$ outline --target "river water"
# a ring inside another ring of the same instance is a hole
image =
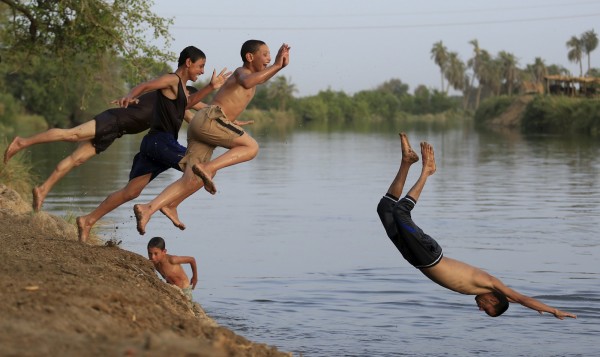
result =
[[[501,317],[491,318],[478,310],[472,296],[460,295],[435,285],[405,261],[386,236],[374,209],[397,171],[400,160],[400,142],[396,131],[358,132],[323,132],[300,130],[276,135],[256,134],[262,150],[256,160],[222,170],[215,179],[219,192],[214,197],[202,190],[180,205],[180,217],[188,226],[181,232],[158,212],[148,224],[146,236],[137,235],[132,209],[134,203],[148,201],[181,174],[171,169],[152,183],[136,201],[124,205],[105,217],[98,232],[104,238],[122,240],[121,247],[145,255],[147,240],[155,235],[165,237],[170,254],[194,256],[198,260],[199,282],[193,296],[217,322],[252,340],[266,343],[302,356],[586,356],[597,354],[600,322],[600,142],[589,138],[549,136],[525,137],[517,133],[480,133],[465,125],[442,128],[422,125],[404,128],[416,150],[420,140],[430,141],[436,150],[437,173],[430,178],[413,215],[414,220],[443,246],[445,255],[485,269],[511,287],[548,304],[577,314],[579,319],[562,321],[515,304]],[[121,138],[106,152],[73,171],[55,187],[47,199],[43,209],[59,215],[87,213],[108,194],[126,183],[132,158],[137,151],[140,136]],[[59,159],[72,150],[73,144],[42,144],[30,151],[41,177],[47,176]],[[413,185],[421,165],[414,165],[406,185]]]

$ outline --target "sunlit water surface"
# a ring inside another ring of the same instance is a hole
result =
[[[137,235],[132,204],[150,200],[181,173],[171,170],[158,177],[136,201],[124,205],[104,218],[99,235],[123,241],[121,247],[144,255],[149,237],[165,236],[169,253],[196,257],[200,276],[194,297],[217,322],[252,340],[266,343],[302,356],[585,356],[597,354],[600,331],[600,143],[589,138],[523,137],[517,134],[482,134],[467,128],[441,130],[405,128],[415,148],[422,139],[434,145],[438,166],[412,215],[416,222],[442,245],[445,255],[484,268],[515,289],[579,316],[578,320],[561,320],[515,305],[500,318],[491,318],[478,311],[472,296],[459,295],[435,285],[404,261],[386,236],[374,209],[398,170],[400,147],[397,132],[357,133],[330,133],[299,131],[274,137],[257,135],[262,150],[256,160],[222,170],[216,177],[219,193],[212,197],[203,190],[182,203],[179,212],[188,229],[180,231],[158,212],[148,224],[146,236]],[[140,136],[119,139],[109,150],[66,176],[47,198],[44,209],[57,215],[87,213],[111,192],[125,185]],[[59,160],[75,147],[67,144],[45,144],[32,150],[32,159],[40,166],[40,176],[45,178]],[[420,171],[419,163],[412,170],[406,186],[411,185]]]

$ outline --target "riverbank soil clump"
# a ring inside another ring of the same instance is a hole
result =
[[[43,212],[33,213],[30,205],[24,202],[15,191],[0,184],[0,322],[0,356],[259,356],[292,356],[264,344],[254,343],[215,323],[198,304],[189,304],[180,291],[159,279],[148,259],[120,248],[114,244],[87,245],[78,242],[76,228],[62,219]]]

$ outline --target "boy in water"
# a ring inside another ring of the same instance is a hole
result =
[[[433,147],[425,142],[421,143],[421,150],[423,161],[421,173],[417,181],[404,198],[400,198],[411,165],[420,159],[412,149],[405,134],[401,133],[402,158],[400,168],[387,193],[380,201],[377,211],[388,236],[407,261],[420,270],[423,274],[436,283],[448,289],[462,294],[475,295],[475,300],[480,310],[484,311],[490,316],[495,317],[500,315],[507,310],[510,302],[515,302],[541,313],[547,312],[562,320],[566,317],[576,318],[576,315],[549,306],[533,298],[524,295],[504,285],[499,279],[480,269],[457,260],[443,256],[442,249],[434,239],[425,233],[412,221],[411,212],[418,201],[428,177],[434,174],[436,170]]]
[[[195,287],[197,283],[197,270],[195,258],[188,256],[178,256],[167,254],[164,238],[158,237],[153,237],[148,243],[147,247],[149,259],[153,264],[155,268],[166,281],[168,283],[179,287],[187,298],[192,302],[192,291]],[[181,264],[190,264],[192,271],[192,277],[190,281]]]
[[[216,188],[212,180],[219,169],[254,159],[259,149],[257,142],[239,126],[249,123],[235,120],[245,109],[254,96],[257,85],[264,83],[289,64],[289,45],[283,44],[279,49],[273,64],[269,66],[271,59],[269,48],[264,42],[257,40],[248,40],[243,45],[240,52],[244,65],[236,69],[219,90],[209,106],[197,112],[188,129],[188,144],[185,157],[180,161],[180,165],[185,167],[183,176],[163,190],[156,198],[147,204],[136,204],[133,209],[136,216],[138,233],[144,234],[146,225],[153,213],[166,206],[177,205],[203,186],[211,194],[216,194]],[[209,161],[216,145],[229,149],[217,158]]]

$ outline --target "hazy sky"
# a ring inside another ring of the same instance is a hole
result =
[[[420,83],[432,88],[440,88],[439,68],[432,61],[430,52],[435,42],[442,41],[449,51],[457,52],[465,63],[472,55],[470,40],[477,39],[480,47],[495,55],[500,51],[510,52],[518,58],[520,68],[532,63],[536,57],[544,58],[546,65],[557,64],[565,67],[575,75],[579,74],[579,66],[568,61],[566,42],[572,37],[593,29],[599,34],[600,16],[600,1],[572,0],[505,0],[501,1],[459,0],[429,0],[415,1],[393,0],[264,0],[244,1],[156,0],[152,8],[157,15],[174,19],[174,24],[170,27],[174,40],[169,49],[177,54],[188,45],[199,47],[207,54],[207,76],[213,68],[227,67],[233,70],[242,64],[239,53],[242,43],[248,39],[264,40],[270,47],[273,57],[282,43],[291,44],[290,65],[281,71],[298,89],[297,96],[313,95],[325,89],[342,90],[349,94],[365,89],[372,89],[389,79],[396,78],[409,85],[411,93]],[[600,67],[600,47],[592,55],[592,67]]]

